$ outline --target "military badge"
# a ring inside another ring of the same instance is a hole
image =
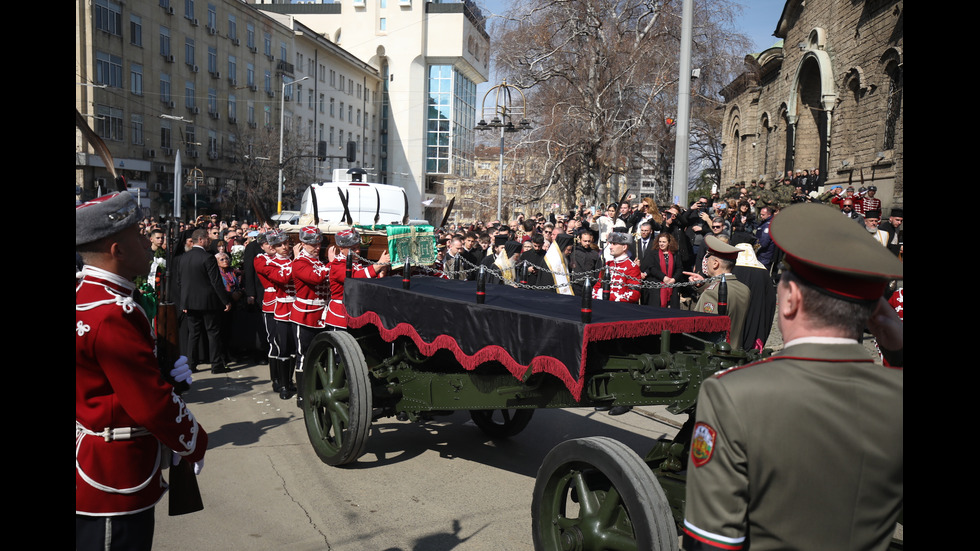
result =
[[[716,431],[710,426],[702,422],[698,422],[695,427],[693,433],[693,440],[691,446],[691,459],[695,466],[699,467],[709,462],[712,456],[716,437]]]
[[[714,314],[716,310],[716,306],[715,303],[707,302],[703,305],[702,309],[704,313]]]

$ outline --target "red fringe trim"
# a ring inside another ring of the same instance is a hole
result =
[[[377,327],[382,338],[389,343],[401,336],[410,337],[423,355],[430,356],[441,350],[449,350],[464,369],[471,371],[481,364],[490,361],[499,361],[516,379],[521,380],[530,365],[533,373],[548,373],[560,379],[577,402],[581,401],[586,368],[588,343],[625,338],[633,338],[659,334],[664,330],[675,332],[709,332],[728,331],[731,320],[726,316],[687,318],[671,318],[621,322],[593,323],[585,326],[578,377],[576,381],[571,375],[569,367],[556,358],[549,356],[537,356],[527,365],[520,364],[501,346],[489,345],[470,355],[463,352],[454,338],[444,334],[437,337],[431,342],[426,342],[410,324],[400,323],[391,329],[384,327],[379,316],[373,312],[366,312],[360,316],[347,318],[349,327],[360,328],[369,324]]]
[[[516,379],[521,380],[530,365],[533,374],[543,372],[558,377],[566,386],[576,401],[580,401],[584,383],[583,377],[585,369],[584,354],[578,381],[573,379],[567,366],[559,360],[550,356],[537,356],[527,365],[520,364],[502,347],[494,345],[486,346],[471,356],[462,351],[455,339],[448,335],[440,335],[430,343],[425,341],[411,324],[400,323],[391,329],[384,327],[378,315],[373,312],[366,312],[360,316],[347,318],[349,327],[360,328],[369,324],[377,327],[382,338],[389,343],[401,336],[408,336],[425,356],[430,356],[439,350],[449,350],[464,369],[471,371],[481,364],[491,361],[499,361]]]

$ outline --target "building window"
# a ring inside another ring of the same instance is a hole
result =
[[[329,144],[331,147],[335,145],[334,133],[335,129],[332,125],[329,131]]]
[[[308,108],[312,110],[313,109],[315,109],[315,94],[313,89],[312,88],[308,90]]]
[[[264,33],[264,55],[271,57],[272,39],[270,33]]]
[[[192,20],[194,19],[194,0],[185,0],[185,15],[184,13],[185,18]]]
[[[195,66],[195,45],[193,39],[187,38],[185,41],[185,63],[190,66]]]
[[[341,121],[341,123],[344,119],[344,106],[345,106],[344,102],[340,102],[339,107],[339,117]]]
[[[131,44],[142,48],[142,29],[141,18],[131,14],[130,21]]]
[[[428,103],[426,141],[426,172],[444,174],[453,173],[467,177],[472,172],[473,132],[475,117],[476,87],[474,83],[449,65],[430,65],[429,69],[428,86]]]
[[[232,14],[229,14],[228,21],[228,37],[233,40],[237,40],[237,25],[236,16]]]
[[[386,24],[386,18],[382,17],[383,18],[379,18],[379,31],[381,32],[385,32],[387,31]]]
[[[348,85],[347,92],[348,90],[348,95],[353,95],[354,91],[353,81],[352,79],[348,79]]]
[[[255,126],[256,124],[254,103],[250,99],[247,103],[247,121],[250,126]]]
[[[362,97],[362,86],[361,84],[357,84],[357,93],[356,95],[357,99],[361,99]]]
[[[208,93],[208,107],[209,113],[218,114],[217,95],[217,91],[213,88],[209,88]]]
[[[229,81],[233,85],[237,85],[237,60],[235,56],[228,56],[228,75]]]
[[[329,113],[330,117],[334,118],[335,116],[335,102],[334,98],[330,98],[329,106],[330,104]]]
[[[354,122],[353,117],[353,106],[349,105],[348,108],[348,123],[352,123]]]
[[[185,107],[192,110],[196,107],[195,94],[195,85],[193,81],[185,81]]]
[[[114,56],[101,52],[96,52],[96,83],[100,85],[105,85],[111,87],[122,88],[122,60],[119,56]]]
[[[131,64],[131,93],[139,96],[143,96],[143,69],[141,65],[135,64]]]
[[[280,47],[280,59],[284,61],[288,61],[288,55],[287,48],[285,42],[281,42]]]
[[[113,35],[121,36],[121,9],[120,5],[106,0],[95,0],[95,26],[97,30],[103,31]]]
[[[170,39],[170,35],[168,27],[160,26],[160,54],[165,57],[169,57],[171,54]]]
[[[319,79],[321,82],[325,82],[326,76],[326,72],[324,64],[320,64],[319,67]]]
[[[106,140],[119,141],[123,141],[123,112],[121,109],[113,108],[106,106],[96,105],[96,131],[100,137]]]
[[[171,125],[170,121],[161,121],[160,146],[163,149],[168,150],[168,151],[172,149],[172,142]]]
[[[359,128],[361,125],[361,111],[359,108],[356,112],[356,124]]]
[[[249,22],[246,25],[246,39],[247,47],[251,50],[255,48],[255,27],[253,23]]]
[[[886,73],[888,77],[888,93],[885,114],[885,133],[883,147],[886,150],[894,149],[898,123],[901,115],[903,90],[903,71],[897,62],[891,62],[886,69]]]
[[[330,83],[329,81],[330,86],[336,88],[336,74],[335,70],[331,70],[329,71],[330,79]]]
[[[235,95],[228,95],[228,115],[229,121],[237,121],[237,101]]]
[[[216,48],[208,47],[208,70],[210,74],[214,75],[218,72],[217,65],[217,52]]]
[[[272,117],[271,106],[265,104],[264,109],[264,125],[267,127],[271,127],[272,123]]]
[[[169,75],[165,74],[161,74],[160,79],[160,94],[161,100],[165,103],[171,103],[171,84]]]
[[[272,94],[272,79],[270,71],[265,71],[264,78],[264,88],[267,93]]]
[[[186,125],[185,128],[183,140],[183,145],[189,150],[196,150],[197,148],[196,131],[194,125]]]
[[[254,69],[254,65],[251,63],[247,63],[247,77],[246,82],[249,87],[255,87]]]
[[[132,145],[144,145],[144,138],[143,115],[139,114],[133,114],[131,117],[131,125]]]
[[[216,159],[218,154],[218,146],[217,133],[213,130],[209,130],[208,137],[208,155],[210,159]]]
[[[319,99],[319,112],[324,114],[325,110],[325,96],[324,94],[320,94]]]
[[[339,89],[342,93],[344,90],[345,82],[346,80],[344,76],[340,74],[339,83]]]
[[[217,30],[217,19],[216,6],[212,4],[208,4],[207,8],[208,12],[207,19],[207,26],[209,30]]]

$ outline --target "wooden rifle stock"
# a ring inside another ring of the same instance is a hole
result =
[[[165,380],[174,386],[175,392],[180,395],[191,387],[188,383],[175,381],[170,375],[175,362],[180,358],[179,337],[179,326],[177,306],[172,299],[171,281],[173,257],[172,251],[176,243],[176,234],[173,221],[171,221],[166,269],[166,276],[161,277],[159,269],[157,273],[156,288],[159,299],[155,323],[158,364]],[[176,465],[172,465],[169,470],[169,479],[170,490],[168,515],[175,516],[201,511],[204,507],[198,483],[191,464],[183,460]]]

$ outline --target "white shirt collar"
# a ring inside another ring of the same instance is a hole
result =
[[[814,336],[810,337],[803,337],[792,340],[784,344],[784,349],[799,344],[805,344],[809,343],[814,344],[857,344],[857,340],[855,339],[839,337],[825,337]]]

